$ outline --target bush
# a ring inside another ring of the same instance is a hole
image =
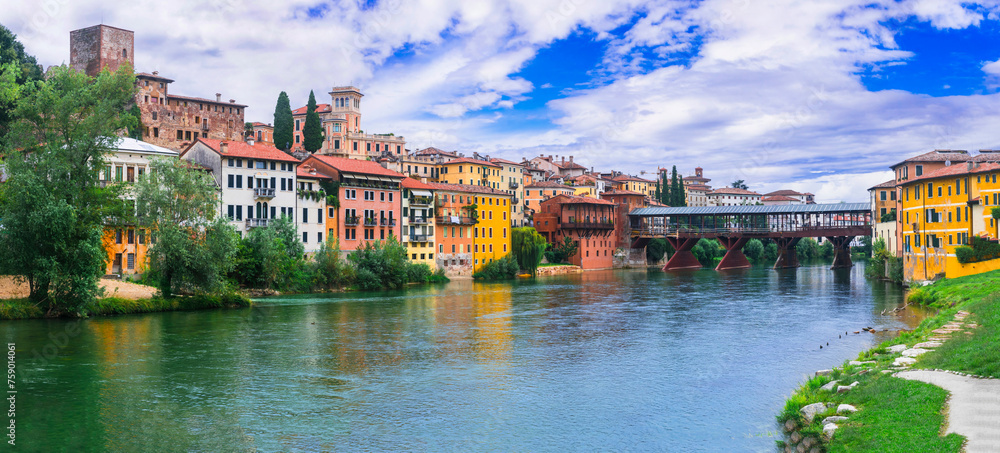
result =
[[[499,259],[493,261],[482,266],[478,271],[473,274],[473,278],[490,281],[495,280],[503,280],[515,278],[519,270],[516,260],[511,253]]]
[[[451,280],[445,275],[444,269],[439,268],[429,277],[428,282],[431,283],[446,283]]]
[[[658,262],[663,259],[666,254],[672,251],[672,246],[665,239],[655,238],[648,243],[646,247],[646,254],[647,262]]]
[[[743,246],[743,253],[751,262],[756,264],[762,262],[764,258],[765,248],[762,242],[758,239],[751,239]]]
[[[795,247],[798,260],[803,261],[814,259],[820,256],[819,244],[814,238],[802,238]]]
[[[428,283],[433,273],[427,263],[409,263],[406,270],[408,281],[412,283]]]
[[[770,242],[765,246],[763,258],[766,262],[772,263],[776,261],[778,256],[778,245],[774,242]]]
[[[560,244],[549,244],[549,250],[545,251],[545,256],[549,263],[553,264],[566,263],[572,256],[576,255],[578,251],[578,247],[574,241],[567,235]]]
[[[341,258],[341,252],[338,241],[331,238],[323,244],[315,256],[313,265],[312,280],[314,287],[329,289],[349,286],[354,280],[354,268],[347,262]]]
[[[955,253],[959,262],[964,264],[1000,258],[1000,243],[974,236],[970,238],[970,246],[962,246],[956,247]]]
[[[353,263],[356,270],[356,282],[359,288],[367,290],[372,290],[384,288],[393,289],[398,289],[404,286],[408,280],[408,274],[407,269],[408,265],[406,248],[391,234],[388,239],[384,241],[367,242],[348,256],[348,260]]]

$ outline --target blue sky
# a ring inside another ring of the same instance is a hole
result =
[[[68,61],[68,31],[102,22],[136,31],[136,63],[138,71],[157,71],[176,80],[170,90],[176,94],[210,97],[217,92],[248,105],[247,120],[270,122],[278,91],[288,91],[294,105],[304,105],[310,89],[322,100],[331,86],[353,84],[364,90],[362,127],[368,132],[390,132],[405,136],[411,150],[429,146],[515,159],[543,154],[571,156],[586,166],[635,174],[657,167],[675,165],[685,175],[700,165],[717,186],[742,178],[760,192],[788,188],[816,193],[821,201],[864,200],[866,188],[889,178],[888,165],[935,148],[968,149],[1000,148],[996,127],[1000,118],[1000,0],[976,3],[947,0],[774,0],[762,4],[745,0],[456,0],[328,1],[180,0],[143,4],[133,2],[28,0],[4,7],[0,18],[46,66]]]

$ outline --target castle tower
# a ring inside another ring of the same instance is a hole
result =
[[[345,86],[341,87],[333,87],[330,93],[331,97],[331,108],[333,113],[344,115],[346,122],[346,130],[352,132],[356,133],[361,130],[360,125],[360,118],[361,114],[360,105],[361,99],[363,95],[358,88],[351,86]]]
[[[70,32],[70,66],[77,71],[83,72],[90,76],[95,77],[105,68],[112,72],[116,71],[121,65],[127,62],[134,67],[134,33],[135,32],[105,25],[97,25]]]

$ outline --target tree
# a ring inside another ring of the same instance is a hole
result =
[[[647,262],[658,262],[663,259],[667,253],[672,253],[673,249],[665,239],[659,238],[654,238],[646,245],[646,254]]]
[[[679,177],[677,171],[676,166],[673,165],[671,179],[671,201],[670,205],[676,207],[682,207],[686,206],[686,201],[685,192],[683,187],[683,183]]]
[[[268,227],[253,228],[240,243],[236,271],[240,282],[251,287],[285,290],[292,285],[295,276],[303,263],[304,246],[299,240],[295,224],[287,217],[283,217],[272,221]]]
[[[665,205],[670,206],[670,202],[671,194],[670,187],[667,178],[667,172],[663,171],[661,174],[661,190],[660,197],[657,201]]]
[[[402,288],[408,281],[407,266],[407,249],[392,235],[384,241],[366,242],[347,257],[356,270],[356,282],[359,288],[365,290],[375,290],[384,288],[395,289]]]
[[[995,228],[995,237],[1000,237],[1000,207],[993,207],[991,210],[991,215],[994,220]]]
[[[252,122],[245,122],[244,127],[244,134],[245,138],[248,137],[254,137],[255,130]]]
[[[0,64],[4,66],[0,71],[10,77],[10,84],[6,89],[12,91],[5,94],[0,89],[0,140],[8,131],[8,127],[13,118],[13,111],[16,105],[16,92],[26,85],[42,80],[43,74],[35,58],[27,54],[23,46],[12,32],[0,24]]]
[[[169,298],[177,291],[219,292],[225,289],[225,276],[232,270],[239,237],[226,218],[216,216],[218,197],[214,179],[207,173],[190,167],[186,161],[157,159],[150,163],[150,171],[135,185],[137,223],[149,227],[157,239],[151,242],[149,253],[150,272],[157,277],[157,284],[163,298]]]
[[[762,261],[764,257],[765,248],[762,242],[758,239],[750,239],[744,246],[742,250],[744,254],[751,262],[756,264]]]
[[[290,149],[294,139],[293,128],[294,123],[289,98],[283,90],[279,95],[274,112],[274,130],[273,134],[275,147],[286,151]]]
[[[744,180],[740,179],[731,183],[731,187],[739,189],[748,190],[748,186],[746,185]]]
[[[663,199],[661,189],[660,178],[657,178],[655,189],[655,200],[659,202]]]
[[[549,244],[549,250],[544,253],[549,262],[554,264],[567,262],[572,257],[578,253],[578,247],[575,241],[573,241],[571,237],[565,236],[562,242],[558,244]]]
[[[114,74],[104,71],[95,79],[66,67],[54,68],[47,81],[17,86],[6,65],[0,78],[0,92],[8,99],[17,99],[8,131],[2,143],[9,179],[0,189],[0,219],[4,220],[0,233],[0,265],[4,273],[18,276],[28,282],[31,300],[37,303],[47,302],[50,310],[77,310],[99,295],[98,279],[104,272],[107,258],[101,239],[104,222],[109,219],[122,219],[124,207],[119,198],[122,185],[101,186],[97,172],[105,167],[105,157],[117,140],[115,133],[135,124],[125,110],[134,100],[136,79],[127,64]]]
[[[322,128],[319,115],[317,112],[317,103],[313,92],[311,90],[308,103],[305,123],[302,130],[303,140],[303,146],[305,150],[311,153],[321,149],[324,140]]]
[[[521,227],[512,229],[512,252],[521,270],[530,272],[533,277],[537,275],[537,268],[543,258],[545,250],[548,244],[543,236],[538,233],[533,227]]]

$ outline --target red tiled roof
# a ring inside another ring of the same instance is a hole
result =
[[[641,178],[629,175],[620,175],[612,179],[619,182],[630,181],[650,183],[654,183],[654,181],[648,180]]]
[[[313,167],[308,165],[298,165],[296,175],[299,178],[322,179],[332,179],[332,177],[325,174],[319,171]]]
[[[893,188],[897,185],[896,184],[895,180],[891,180],[884,182],[871,187],[869,190],[881,188]],[[812,195],[808,193],[804,195]]]
[[[385,168],[373,161],[362,160],[313,154],[312,157],[342,172],[404,178],[403,174]]]
[[[433,155],[438,154],[450,157],[457,157],[457,154],[454,152],[450,152],[444,151],[433,147],[429,147],[422,150],[418,150],[414,155]]]
[[[502,168],[501,166],[488,161],[479,160],[466,157],[454,159],[445,163],[446,165],[455,164],[466,163],[478,165],[483,165],[495,167]]]
[[[711,194],[739,195],[753,195],[760,196],[760,194],[752,191],[736,188],[726,187],[713,190]]]
[[[990,162],[979,162],[970,170],[967,163],[955,164],[941,168],[932,172],[901,182],[900,185],[906,185],[917,181],[968,174],[972,174],[988,172],[1000,170],[1000,163]]]
[[[137,78],[147,78],[161,80],[166,81],[171,84],[175,80],[165,77],[144,72],[140,72],[135,74]]]
[[[545,201],[563,199],[562,204],[586,204],[609,205],[615,205],[614,202],[607,200],[589,197],[570,195],[558,195]]]
[[[903,161],[891,166],[890,168],[894,168],[900,165],[910,162],[944,162],[948,161],[957,162],[963,162],[974,159],[966,150],[935,150],[923,154],[908,158]]]
[[[316,108],[317,113],[326,113],[332,111],[331,104],[317,104],[317,110]],[[305,115],[307,112],[308,105],[292,110],[292,115]]]
[[[435,188],[429,184],[420,181],[414,178],[407,177],[401,182],[402,187],[409,189],[415,189],[432,190]]]
[[[222,140],[203,138],[199,138],[180,154],[182,156],[193,147],[196,143],[200,142],[219,154],[224,157],[236,157],[291,162],[298,164],[300,161],[286,153],[270,145],[260,143],[256,143],[252,146],[242,141],[224,141],[227,149],[225,153],[221,153],[221,146]]]
[[[177,95],[172,94],[168,94],[166,97],[169,99],[175,99],[206,103],[227,106],[244,108],[248,106],[247,105],[232,103],[225,101],[218,101],[210,99]]]
[[[615,195],[638,196],[645,197],[645,194],[640,193],[632,191],[620,189],[614,189],[612,190],[608,190],[602,193],[602,197],[604,195],[614,196]]]
[[[762,202],[767,201],[800,201],[799,199],[781,195],[777,195],[775,196],[765,197],[761,200]]]
[[[563,163],[554,164],[557,166],[564,169],[585,169],[587,168],[574,162],[561,162]]]
[[[559,188],[568,190],[573,191],[573,187],[567,185],[552,181],[537,181],[525,187],[528,188]]]
[[[513,197],[513,195],[508,193],[485,186],[480,186],[464,184],[432,183],[428,183],[428,184],[432,190],[440,190],[456,192],[477,193],[483,194],[504,196]]]
[[[260,122],[254,122],[253,121],[252,126],[256,127],[260,127],[273,128],[273,126],[272,125]]]
[[[491,157],[490,162],[495,163],[501,163],[509,165],[521,166],[525,166],[521,163],[499,158],[492,158]]]
[[[763,195],[766,197],[769,196],[785,196],[800,195],[804,195],[804,194],[797,192],[793,190],[777,190],[779,191],[774,191]]]

